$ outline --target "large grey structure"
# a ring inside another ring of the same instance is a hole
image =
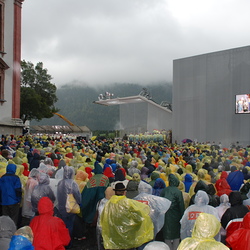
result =
[[[95,103],[104,105],[108,106],[115,105],[120,105],[120,123],[118,127],[121,136],[125,134],[139,134],[147,132],[152,133],[154,129],[159,130],[167,130],[165,131],[171,130],[172,126],[172,112],[168,107],[160,105],[149,99],[140,95],[136,95],[138,96],[133,96],[120,98],[108,99],[103,100],[95,101]]]
[[[235,114],[235,96],[239,94],[250,94],[250,46],[237,48],[174,60],[173,65],[173,128],[172,133],[173,141],[179,142],[185,138],[190,138],[199,142],[222,143],[222,146],[228,147],[233,143],[239,142],[239,144],[245,146],[250,144],[250,114]]]

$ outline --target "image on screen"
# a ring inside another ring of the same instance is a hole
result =
[[[239,95],[236,95],[236,101],[235,99],[236,105],[236,114],[242,114],[249,113],[250,115],[250,94],[243,94]]]

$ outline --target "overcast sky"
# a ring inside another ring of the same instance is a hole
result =
[[[92,86],[111,83],[136,83],[145,84],[163,81],[172,82],[172,60],[201,54],[250,45],[250,34],[249,30],[250,16],[250,0],[244,0],[69,0],[25,0],[22,7],[22,59],[34,63],[43,62],[57,87],[74,80],[80,81]]]

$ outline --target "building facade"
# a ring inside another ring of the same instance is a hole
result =
[[[21,134],[23,126],[20,117],[20,72],[21,50],[21,12],[22,4],[24,0],[0,0],[0,134]]]
[[[120,131],[120,136],[123,136],[125,134],[143,134],[147,132],[151,133],[155,130],[163,131],[168,131],[172,129],[172,111],[168,107],[160,105],[153,101],[141,95],[132,96],[120,98],[108,99],[96,101],[93,103],[109,106],[115,105],[119,105],[120,109],[119,113],[120,117],[119,124],[116,125],[116,129]]]
[[[208,142],[218,144],[221,142],[222,146],[228,147],[233,144],[239,144],[243,146],[250,145],[250,113],[246,112],[236,113],[236,96],[250,94],[250,46],[237,48],[211,53],[180,59],[174,60],[173,65],[173,132],[172,130],[173,141],[180,143],[183,139],[188,138],[202,142]]]

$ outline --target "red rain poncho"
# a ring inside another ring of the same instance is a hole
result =
[[[39,216],[34,217],[30,224],[30,226],[33,232],[34,236],[33,244],[36,250],[62,250],[68,245],[70,241],[70,237],[69,232],[64,223],[60,218],[53,216],[53,204],[51,200],[47,197],[42,197],[39,202],[38,205]]]
[[[226,240],[228,244],[229,244],[231,248],[237,250],[237,249],[242,250],[249,250],[250,248],[249,240],[250,238],[250,212],[244,216],[242,228],[239,229],[233,232]]]

